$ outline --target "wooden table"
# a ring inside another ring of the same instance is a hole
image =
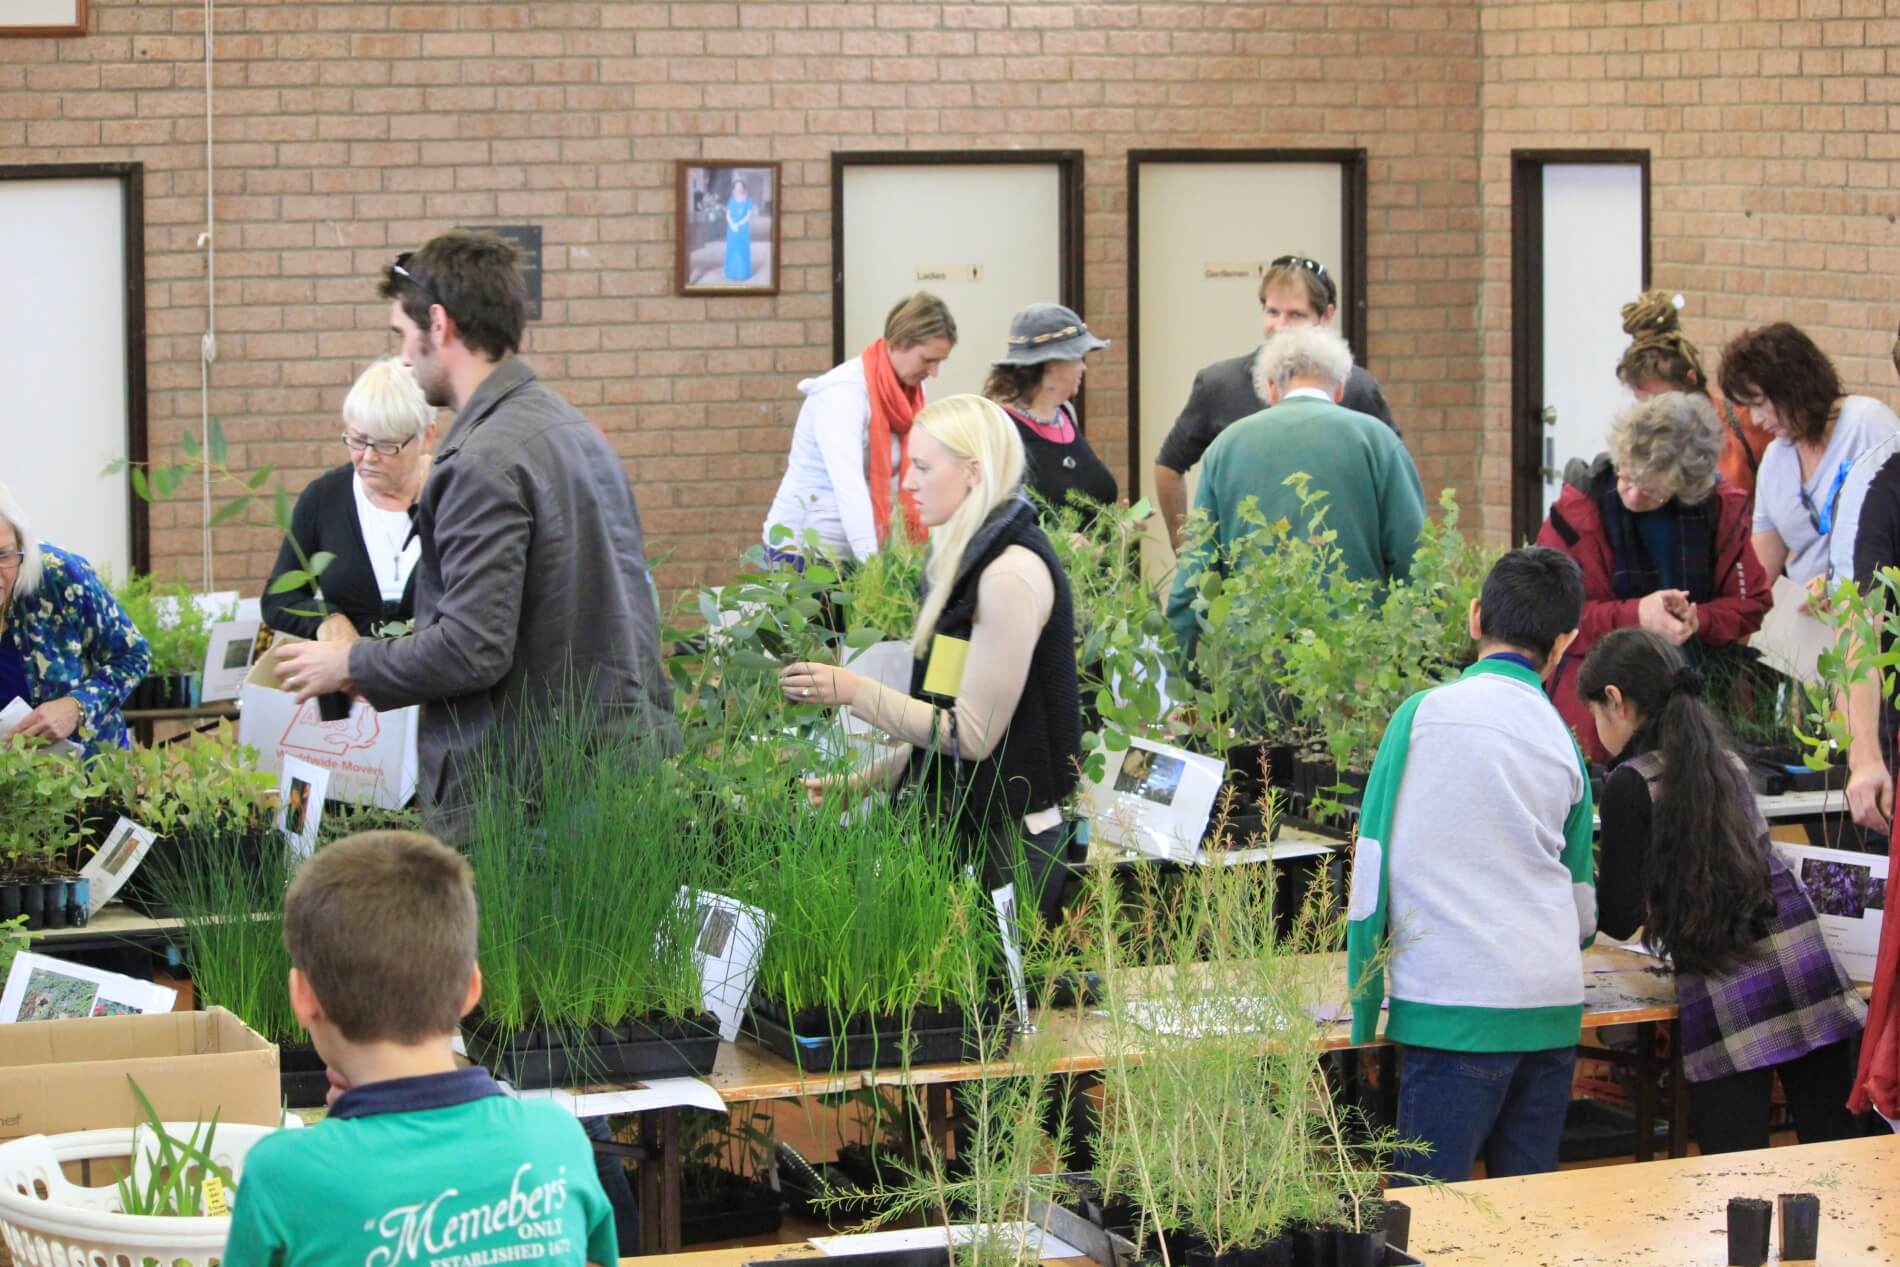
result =
[[[35,930],[32,934],[37,948],[55,956],[63,950],[87,949],[116,945],[132,945],[150,947],[182,943],[184,939],[184,923],[176,918],[151,919],[116,903],[108,903],[86,926]]]
[[[807,1243],[794,1243],[743,1248],[732,1248],[621,1259],[622,1267],[742,1267],[746,1263],[822,1259],[821,1251]],[[1092,1260],[1085,1258],[1042,1260],[1042,1267],[1095,1267]]]
[[[1900,1263],[1900,1136],[1884,1137],[1462,1183],[1437,1190],[1403,1189],[1392,1193],[1412,1208],[1409,1251],[1434,1267],[1694,1267],[1727,1263],[1726,1204],[1731,1196],[1773,1199],[1782,1192],[1812,1192],[1823,1203],[1818,1261],[1831,1266]],[[1771,1230],[1771,1262],[1778,1233]]]

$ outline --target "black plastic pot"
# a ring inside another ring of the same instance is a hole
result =
[[[588,1081],[710,1075],[718,1047],[718,1021],[708,1013],[681,1018],[659,1017],[630,1019],[615,1026],[591,1025],[578,1031],[538,1025],[517,1031],[506,1031],[488,1017],[478,1014],[465,1023],[464,1036],[470,1058],[518,1089],[562,1087]]]
[[[1340,1227],[1333,1229],[1334,1267],[1383,1267],[1388,1260],[1384,1229],[1356,1231]]]
[[[680,1243],[690,1245],[710,1241],[765,1236],[777,1231],[784,1219],[784,1202],[780,1194],[765,1183],[710,1166],[690,1164],[684,1167],[685,1192],[680,1205]]]
[[[1779,1194],[1777,1201],[1779,1216],[1779,1258],[1784,1263],[1814,1261],[1818,1255],[1818,1239],[1820,1208],[1818,1197],[1810,1193]]]
[[[293,1109],[315,1108],[325,1106],[330,1084],[327,1077],[325,1062],[310,1043],[279,1043],[280,1089],[286,1107]]]
[[[49,929],[64,929],[67,925],[68,894],[66,881],[57,879],[43,881],[40,886],[42,893],[41,901],[44,926]]]
[[[1289,1232],[1284,1232],[1262,1247],[1243,1249],[1236,1249],[1218,1254],[1200,1246],[1188,1251],[1185,1261],[1189,1267],[1292,1267],[1294,1260],[1293,1235]]]
[[[789,1016],[780,1002],[754,990],[745,1027],[764,1047],[805,1070],[832,1072],[964,1061],[979,1058],[977,1033],[960,1007],[915,1010],[909,1018],[852,1016],[837,1019],[815,1008]],[[986,1013],[985,1028],[993,1031],[1003,1025],[1000,1008]],[[1005,1045],[1014,1039],[1005,1027],[1001,1036]]]
[[[1293,1251],[1292,1262],[1294,1267],[1334,1267],[1333,1227],[1303,1224],[1292,1229]]]
[[[234,852],[241,865],[254,871],[262,866],[266,847],[277,844],[275,827],[263,816],[249,824],[212,826],[157,838],[139,867],[126,878],[115,898],[128,908],[149,918],[164,918],[176,914],[164,898],[166,876],[180,869],[226,865]]]
[[[9,881],[0,884],[0,921],[9,921],[19,916],[23,909],[23,899],[22,886],[17,882]]]
[[[349,717],[353,704],[352,696],[345,692],[333,692],[317,696],[318,711],[321,721],[328,723],[341,722]]]
[[[24,881],[19,886],[21,901],[21,911],[26,917],[26,929],[37,930],[45,928],[45,889],[43,884],[37,881]]]
[[[1727,1206],[1728,1264],[1732,1267],[1760,1267],[1767,1262],[1773,1206],[1763,1198],[1730,1198]]]
[[[66,893],[68,904],[68,924],[72,927],[85,927],[90,921],[90,907],[89,881],[85,879],[74,879],[67,882]]]
[[[1410,1207],[1402,1202],[1386,1198],[1382,1203],[1382,1222],[1388,1247],[1404,1251],[1409,1245]]]

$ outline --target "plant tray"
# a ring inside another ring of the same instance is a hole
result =
[[[279,1063],[281,1092],[285,1106],[291,1109],[319,1108],[325,1105],[330,1087],[325,1062],[311,1043],[279,1043]]]
[[[719,1182],[719,1192],[702,1197],[682,1199],[680,1222],[680,1243],[688,1245],[714,1241],[764,1236],[776,1232],[783,1223],[784,1201],[779,1193],[765,1184],[722,1172],[728,1182]]]
[[[518,1089],[562,1087],[594,1081],[710,1075],[719,1043],[716,1017],[701,1013],[682,1018],[660,1017],[634,1019],[615,1026],[591,1025],[578,1032],[540,1025],[510,1032],[484,1017],[472,1017],[465,1025],[464,1036],[470,1058]]]
[[[840,1027],[826,1014],[813,1008],[789,1018],[781,1004],[754,992],[745,1028],[767,1049],[805,1070],[828,1072],[962,1062],[978,1058],[976,1035],[971,1031],[961,1008],[921,1009],[913,1013],[908,1027],[894,1017],[850,1016]],[[988,1024],[1002,1026],[1000,1008]],[[1004,1029],[1006,1045],[1012,1032]]]

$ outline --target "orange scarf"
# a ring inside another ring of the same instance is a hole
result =
[[[916,414],[925,402],[922,387],[905,387],[900,383],[892,367],[886,342],[881,338],[868,345],[862,355],[871,410],[868,443],[868,481],[878,539],[881,545],[889,541],[892,516],[892,491],[891,440],[894,435],[899,440],[899,493],[910,540],[920,542],[928,537],[914,497],[900,486],[909,469],[908,439]]]

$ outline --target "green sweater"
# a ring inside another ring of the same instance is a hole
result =
[[[1283,481],[1297,472],[1310,476],[1312,490],[1327,493],[1327,525],[1334,530],[1347,572],[1355,579],[1389,580],[1407,575],[1425,513],[1420,477],[1407,450],[1392,430],[1374,418],[1315,397],[1293,396],[1266,410],[1233,423],[1207,448],[1194,503],[1217,524],[1219,548],[1227,554],[1242,529],[1237,509],[1251,495],[1268,523],[1284,518],[1298,525],[1305,517],[1297,492]],[[1186,654],[1191,655],[1199,630],[1192,604],[1205,559],[1191,552],[1180,560],[1168,605],[1168,617]]]

